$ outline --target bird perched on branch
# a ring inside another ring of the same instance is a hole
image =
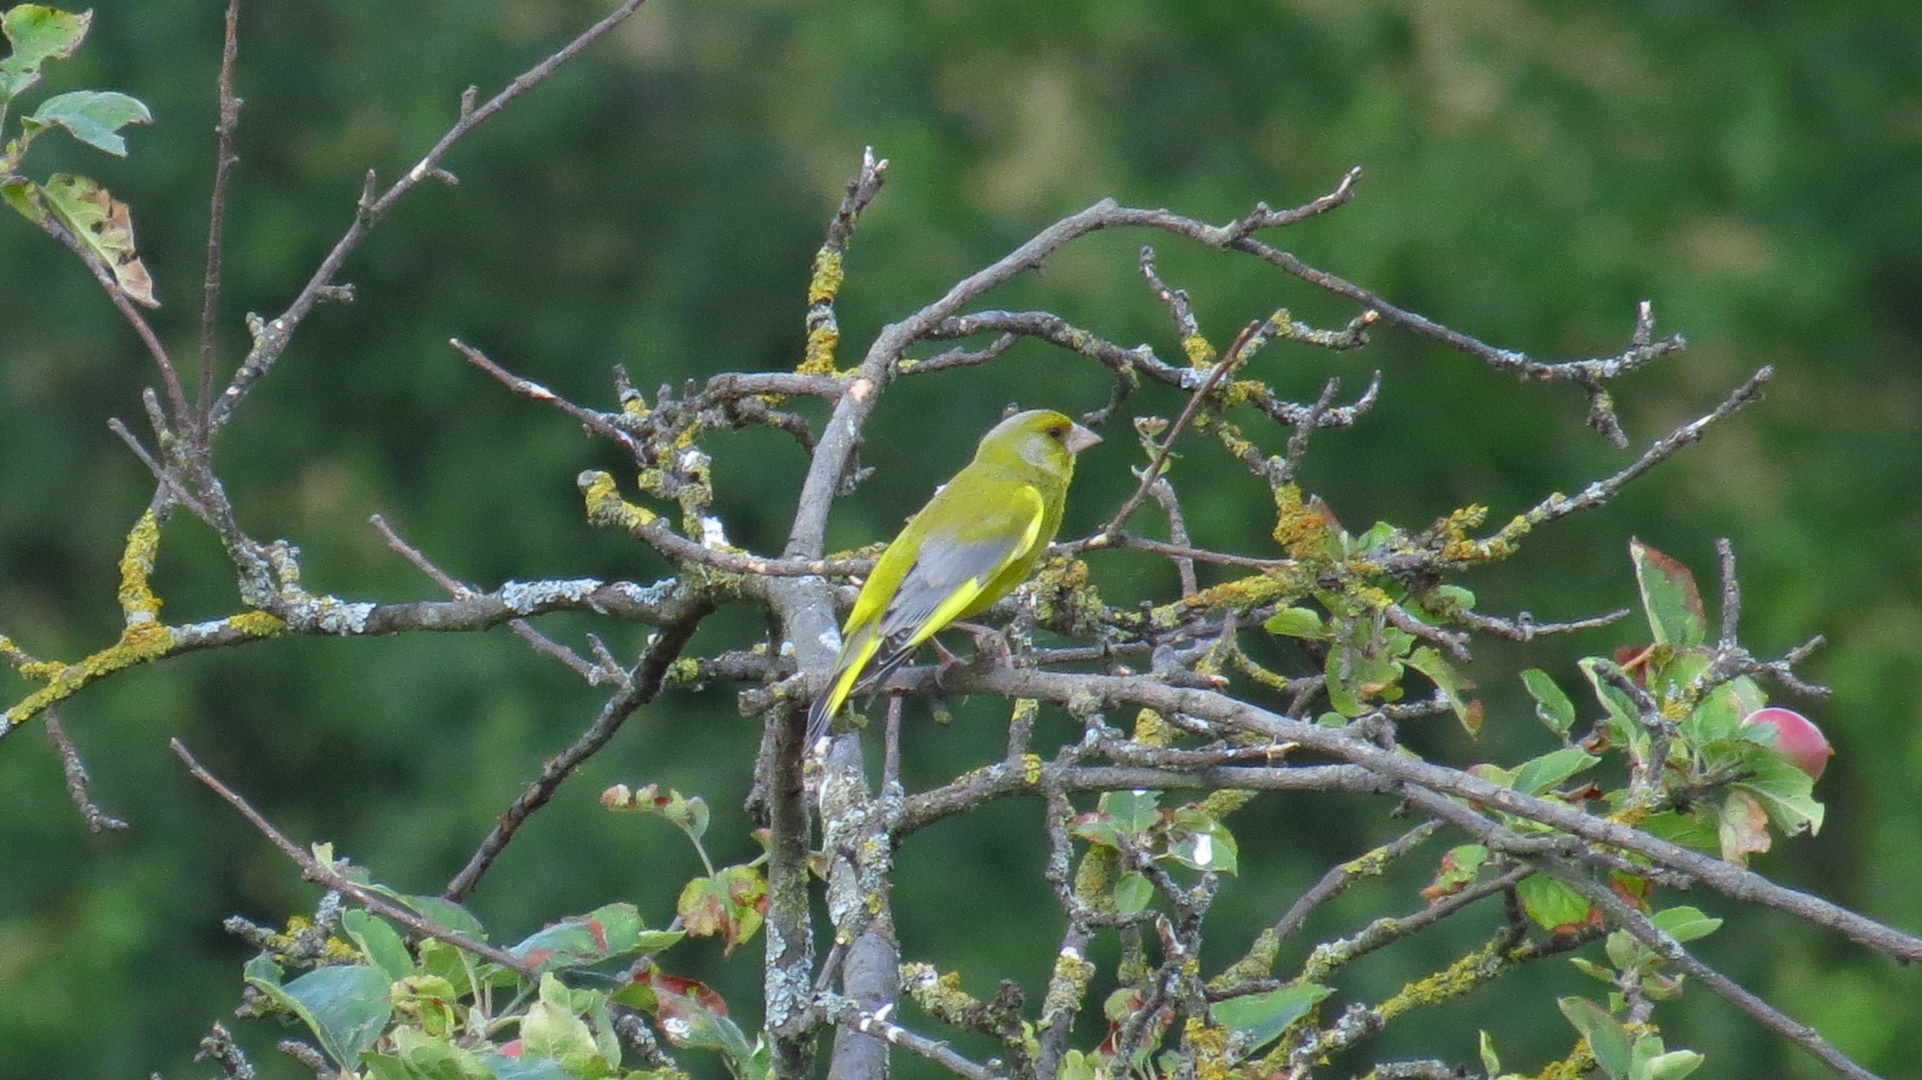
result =
[[[1059,528],[1077,453],[1099,442],[1101,438],[1056,410],[1031,410],[1008,417],[983,436],[972,461],[936,492],[885,550],[865,582],[843,630],[843,644],[828,689],[811,706],[806,744],[810,748],[827,732],[830,721],[855,690],[880,684],[938,631],[988,608],[1027,578]]]

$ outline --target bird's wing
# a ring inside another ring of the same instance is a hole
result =
[[[806,739],[809,746],[827,731],[833,714],[852,692],[878,684],[907,662],[913,650],[976,603],[991,583],[1039,543],[1046,514],[1042,493],[1031,484],[1018,485],[1012,497],[984,506],[973,486],[958,479],[940,491],[922,513],[944,524],[923,531],[914,546],[914,559],[876,617],[858,601],[849,621],[840,661],[828,692],[818,697],[811,707]],[[915,531],[912,522],[903,538]]]
[[[1031,485],[1021,485],[1016,496],[1000,506],[970,513],[965,528],[931,531],[923,537],[914,561],[881,615],[879,628],[883,654],[910,652],[969,608],[1001,572],[1033,549],[1042,528],[1045,509],[1041,493]]]

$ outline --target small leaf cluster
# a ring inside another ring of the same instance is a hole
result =
[[[12,51],[0,64],[0,173],[0,198],[29,221],[50,232],[60,230],[80,251],[97,262],[128,297],[150,307],[158,307],[151,278],[138,254],[129,209],[96,181],[83,175],[58,173],[38,183],[18,172],[30,147],[41,134],[58,127],[82,143],[116,156],[125,157],[128,149],[121,131],[127,125],[153,122],[150,109],[138,99],[115,91],[76,90],[47,97],[33,112],[21,118],[16,135],[5,137],[8,113],[18,97],[40,82],[45,64],[71,57],[83,42],[92,23],[91,11],[76,14],[41,5],[22,3],[0,14],[0,29]]]
[[[1095,810],[1074,819],[1069,832],[1117,861],[1122,869],[1111,890],[1115,909],[1126,916],[1145,911],[1154,898],[1155,887],[1148,874],[1168,862],[1202,872],[1235,873],[1238,847],[1232,834],[1218,817],[1196,804],[1164,809],[1158,805],[1161,793],[1152,791],[1110,792],[1101,796]]]
[[[1385,521],[1356,536],[1344,531],[1324,510],[1321,515],[1321,553],[1331,566],[1351,568],[1355,576],[1337,588],[1319,587],[1312,594],[1328,615],[1307,607],[1285,607],[1263,622],[1266,632],[1305,643],[1320,657],[1329,711],[1322,719],[1334,727],[1364,715],[1380,705],[1400,701],[1405,697],[1404,676],[1411,669],[1429,679],[1468,734],[1477,734],[1483,719],[1483,704],[1471,694],[1475,686],[1439,650],[1406,627],[1391,624],[1388,614],[1392,604],[1415,618],[1427,617],[1440,626],[1475,608],[1475,594],[1456,584],[1435,585],[1415,597],[1408,586],[1373,567],[1371,557],[1411,543],[1403,531]]]
[[[243,970],[258,1013],[283,1015],[305,1026],[339,1074],[379,1080],[483,1080],[530,1077],[630,1080],[662,1075],[661,1071],[625,1069],[612,1011],[618,995],[599,988],[570,988],[565,977],[619,956],[656,953],[683,938],[682,932],[647,929],[634,906],[620,903],[556,922],[507,950],[527,966],[521,971],[484,959],[445,940],[424,936],[410,944],[393,922],[363,909],[348,909],[339,915],[338,934],[350,947],[350,960],[326,963],[291,977],[281,958],[263,952]],[[485,943],[485,928],[463,907],[437,897],[409,896],[376,886],[375,891],[459,938]]]
[[[323,915],[299,935],[274,935],[244,970],[255,1014],[276,1014],[304,1025],[338,1075],[373,1080],[664,1080],[686,1076],[656,1041],[655,1030],[673,1047],[718,1052],[734,1076],[757,1079],[768,1075],[767,1049],[731,1020],[726,1002],[705,984],[665,972],[655,957],[687,936],[720,936],[729,952],[758,931],[765,906],[765,883],[757,863],[709,870],[686,885],[671,927],[651,930],[632,903],[615,903],[559,920],[504,950],[517,966],[482,948],[489,939],[480,921],[461,905],[442,897],[407,895],[367,881],[364,871],[334,863],[346,879],[445,934],[435,937],[358,907]],[[705,801],[649,785],[635,791],[619,784],[602,795],[609,809],[659,815],[682,829],[707,863]],[[626,970],[609,974],[604,966],[625,956],[634,958]],[[321,844],[315,855],[333,865],[332,849]]]

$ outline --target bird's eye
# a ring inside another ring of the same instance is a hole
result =
[[[1048,434],[1053,438],[1059,441],[1065,440],[1067,433],[1067,428],[1058,425],[1048,429]]]

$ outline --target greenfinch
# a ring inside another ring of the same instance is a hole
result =
[[[1077,454],[1100,441],[1100,437],[1056,410],[1031,410],[1008,417],[983,436],[972,461],[936,492],[884,551],[863,586],[843,630],[843,642],[827,692],[816,699],[810,711],[806,745],[813,746],[827,731],[830,721],[856,688],[880,684],[938,631],[990,607],[1026,579],[1058,530]]]

